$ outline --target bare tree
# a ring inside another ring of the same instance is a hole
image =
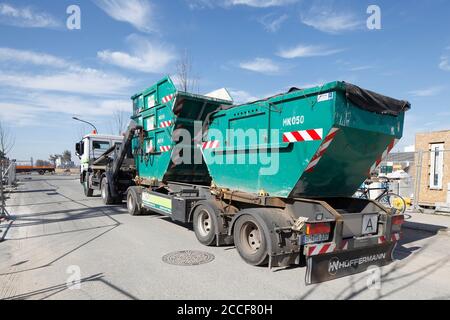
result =
[[[61,156],[57,155],[50,155],[49,158],[50,163],[54,166],[56,166],[56,160]]]
[[[113,117],[112,123],[110,123],[110,128],[112,133],[116,134],[121,135],[126,131],[129,120],[128,113],[122,110],[118,110],[114,112]]]
[[[199,90],[198,85],[198,77],[194,76],[193,71],[193,65],[191,56],[188,50],[185,50],[181,58],[177,64],[177,70],[176,79],[180,87],[179,90],[186,92],[192,92],[196,91],[198,93]]]
[[[3,122],[0,121],[0,159],[2,158],[6,158],[9,153],[11,152],[14,147],[15,143],[15,138],[8,127],[5,126]]]
[[[72,161],[72,153],[68,150],[67,150],[63,152],[62,158],[65,163],[68,163]]]

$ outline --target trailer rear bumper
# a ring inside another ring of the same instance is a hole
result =
[[[367,271],[371,267],[381,267],[390,264],[393,260],[393,252],[400,238],[400,233],[395,233],[389,239],[383,236],[355,239],[344,241],[339,245],[332,243],[326,243],[322,244],[305,246],[305,252],[307,267],[306,277],[305,281],[307,285],[315,284],[333,280]]]

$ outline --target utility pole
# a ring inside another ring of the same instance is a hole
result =
[[[421,181],[422,175],[423,155],[423,151],[419,151],[417,154],[418,160],[417,158],[416,167],[415,190],[414,193],[414,210],[417,211],[420,209],[419,204],[419,198]]]

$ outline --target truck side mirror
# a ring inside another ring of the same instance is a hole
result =
[[[76,153],[79,158],[81,158],[81,157],[84,153],[84,144],[83,142],[79,142],[78,144],[77,142],[75,149],[76,149]]]

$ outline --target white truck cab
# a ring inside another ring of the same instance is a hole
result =
[[[124,138],[123,136],[107,135],[93,133],[85,136],[80,142],[76,144],[76,155],[80,158],[81,162],[80,182],[83,184],[86,196],[92,196],[94,189],[100,189],[100,187],[92,178],[92,173],[96,170],[93,170],[92,165],[93,161],[97,160],[100,156],[113,146],[116,146],[122,144]],[[103,168],[94,168],[100,170]]]

